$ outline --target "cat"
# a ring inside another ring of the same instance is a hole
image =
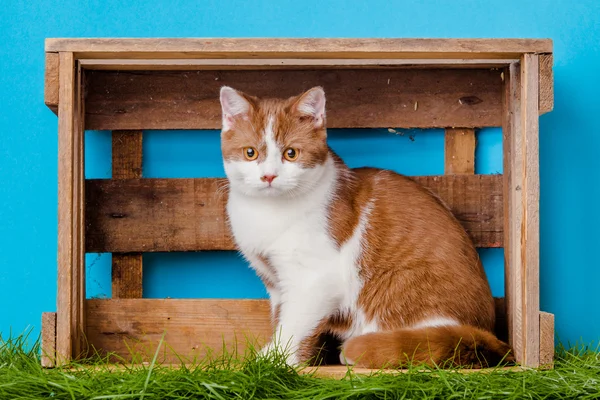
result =
[[[327,144],[325,93],[320,86],[288,99],[261,99],[225,86],[219,91],[222,114],[221,149],[228,184],[227,217],[235,243],[265,285],[269,295],[275,337],[262,351],[266,353],[278,347],[286,353],[288,364],[315,363],[322,335],[331,335],[341,342],[339,357],[341,363],[374,368],[399,367],[410,363],[441,364],[481,367],[513,361],[509,345],[494,337],[495,308],[489,285],[474,245],[465,230],[441,200],[409,178],[388,170],[369,168],[349,169]]]

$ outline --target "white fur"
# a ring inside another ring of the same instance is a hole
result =
[[[460,325],[456,319],[439,316],[428,318],[417,323],[410,327],[414,329],[418,329],[430,327],[453,326]]]
[[[328,207],[332,199],[338,173],[331,157],[323,164],[306,170],[297,163],[283,161],[281,155],[283,150],[274,141],[272,129],[275,122],[271,116],[264,133],[268,153],[264,162],[250,161],[225,162],[225,170],[230,181],[230,192],[227,205],[227,211],[234,238],[240,249],[256,270],[274,281],[276,288],[270,291],[272,310],[280,305],[279,324],[276,330],[278,344],[290,351],[288,362],[294,365],[298,360],[294,353],[303,339],[310,335],[320,321],[338,311],[351,313],[353,324],[348,337],[378,330],[376,322],[367,321],[362,310],[357,308],[357,299],[362,286],[358,270],[358,261],[362,253],[362,241],[367,228],[372,203],[362,210],[359,223],[350,239],[338,249],[328,230]],[[278,175],[271,185],[259,179],[264,175]],[[259,256],[267,257],[274,272],[262,263]],[[273,347],[272,343],[265,347],[267,351]]]

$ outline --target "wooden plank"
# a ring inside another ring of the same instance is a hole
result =
[[[416,369],[373,369],[358,367],[351,367],[339,365],[326,365],[328,366],[310,367],[303,368],[297,372],[301,374],[309,374],[320,378],[343,379],[350,376],[355,377],[360,377],[383,374],[396,375],[406,373],[414,373]],[[514,372],[522,372],[523,368],[516,366],[491,368],[475,369],[449,369],[444,371],[444,373],[458,373],[462,374],[479,373],[485,374],[499,371]],[[419,372],[432,374],[430,376],[437,374],[429,369],[424,369]]]
[[[121,299],[95,300],[86,301],[87,311],[87,337],[91,346],[99,350],[111,351],[128,360],[150,361],[155,353],[159,342],[165,333],[164,344],[158,356],[158,362],[179,362],[174,353],[179,354],[183,361],[191,362],[195,357],[202,358],[207,354],[207,347],[218,353],[225,347],[230,353],[236,351],[242,355],[247,343],[255,343],[260,346],[271,336],[270,308],[268,300],[155,299]]]
[[[553,86],[554,88],[553,71],[553,54],[544,54],[539,56],[539,108],[540,114],[552,111],[554,104],[554,93]]]
[[[464,174],[471,175],[475,173],[475,151],[476,145],[475,130],[467,128],[448,128],[445,132],[445,174]]]
[[[112,179],[133,179],[142,177],[142,142],[143,134],[141,130],[129,131],[118,130],[113,132],[112,139]]]
[[[44,89],[44,103],[56,114],[58,114],[59,94],[59,53],[45,53],[45,66]]]
[[[322,85],[327,95],[328,128],[447,127],[451,126],[468,127],[501,126],[501,92],[503,87],[500,70],[480,69],[363,69],[311,70],[176,71],[87,71],[86,129],[99,130],[128,129],[221,129],[221,112],[218,92],[224,84],[257,96],[286,97],[296,95],[314,86]]]
[[[225,218],[226,186],[225,179],[143,179],[139,180],[87,180],[86,185],[87,213],[86,218],[86,251],[91,252],[146,252],[169,251],[229,250],[235,249]],[[502,247],[502,177],[498,175],[476,175],[471,176],[437,176],[415,177],[418,182],[433,190],[447,203],[471,235],[478,247]]]
[[[142,131],[113,131],[112,140],[112,175],[113,179],[129,179],[142,177],[142,141],[143,135]],[[141,298],[143,295],[143,262],[141,253],[131,253],[125,254],[113,253],[112,258],[112,298]]]
[[[518,358],[522,355],[521,318],[520,309],[517,307],[521,289],[516,283],[516,275],[513,271],[519,269],[514,265],[520,260],[515,253],[516,249],[516,233],[515,229],[520,223],[519,202],[515,200],[515,188],[520,187],[520,176],[512,171],[520,161],[520,152],[516,151],[513,155],[513,147],[520,144],[520,138],[517,134],[520,127],[520,66],[517,62],[504,70],[505,86],[503,93],[503,182],[504,204],[503,208],[504,222],[504,254],[505,274],[504,278],[505,292],[505,303],[507,319],[508,340]]]
[[[539,365],[540,348],[539,289],[539,148],[539,124],[538,109],[539,99],[539,60],[537,55],[525,54],[522,59],[521,78],[521,126],[523,161],[520,171],[522,175],[521,208],[523,215],[522,219],[520,243],[522,297],[524,322],[525,353],[523,361],[525,365],[534,367]]]
[[[505,96],[507,115],[504,125],[504,134],[505,162],[504,166],[505,182],[505,231],[507,235],[505,249],[505,288],[509,326],[509,340],[514,349],[517,361],[527,366],[535,367],[539,365],[539,197],[538,100],[539,64],[536,56],[526,55],[520,64],[513,64],[509,69]]]
[[[433,68],[503,68],[519,59],[496,59],[492,60],[486,59],[309,59],[287,58],[259,59],[204,59],[85,59],[79,60],[86,70],[141,70],[145,71],[154,70],[192,70],[215,69],[220,70],[237,69],[295,69],[302,68],[310,69],[315,68],[332,69],[355,68]]]
[[[75,285],[72,289],[73,293],[72,302],[72,309],[74,313],[73,340],[74,340],[73,351],[74,358],[78,358],[85,353],[85,319],[84,304],[86,296],[85,259],[85,201],[84,197],[85,171],[85,143],[84,119],[85,111],[84,91],[82,87],[83,78],[81,65],[76,63],[74,111],[73,120],[73,139],[74,155],[73,162],[75,174],[74,178],[72,208],[73,206],[74,224],[73,231],[74,235],[73,258],[73,281]]]
[[[374,38],[352,39],[306,39],[244,38],[229,39],[221,38],[205,38],[107,39],[74,39],[52,38],[46,40],[46,51],[68,51],[77,53],[77,58],[467,58],[513,58],[525,53],[552,53],[552,43],[550,39],[389,39]]]
[[[112,258],[112,298],[143,298],[143,274],[142,253],[113,253]]]
[[[58,270],[57,325],[57,363],[61,364],[70,360],[79,346],[79,336],[78,332],[80,311],[77,306],[80,282],[78,272],[82,266],[78,264],[80,260],[79,252],[80,244],[79,219],[80,184],[79,180],[83,180],[77,163],[81,161],[81,143],[82,137],[78,137],[78,124],[76,117],[78,107],[77,90],[74,58],[72,53],[60,53],[60,100],[58,114],[59,118],[58,131],[58,150],[59,154],[58,177]]]
[[[504,223],[505,241],[505,293],[509,333],[509,341],[515,353],[516,358],[520,361],[524,359],[522,300],[520,244],[520,228],[522,219],[521,204],[519,195],[522,188],[522,176],[519,168],[522,163],[522,140],[520,118],[521,120],[521,85],[520,64],[514,63],[507,71],[506,77],[505,114],[505,121],[503,129],[504,165],[503,169],[505,193],[505,219]]]
[[[42,340],[41,345],[41,363],[43,367],[50,368],[55,366],[56,348],[56,320],[57,314],[54,312],[42,312],[42,329],[41,336]]]
[[[236,350],[242,355],[248,340],[260,345],[271,337],[270,310],[269,300],[163,299],[95,299],[86,301],[87,317],[87,335],[90,345],[99,351],[114,352],[126,360],[147,361],[152,358],[163,335],[165,344],[159,355],[159,362],[175,362],[180,364],[180,359],[176,358],[173,353],[177,353],[183,362],[191,362],[196,357],[200,359],[206,355],[207,348],[219,351],[225,346],[229,351]],[[136,352],[137,358],[131,355]]]
[[[551,368],[553,367],[555,347],[554,318],[554,314],[544,312],[540,312],[540,366]]]

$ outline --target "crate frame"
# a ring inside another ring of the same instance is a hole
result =
[[[505,250],[505,302],[496,303],[500,315],[505,309],[508,339],[520,364],[529,367],[552,365],[554,350],[554,315],[539,311],[539,115],[553,109],[552,41],[547,39],[46,39],[45,104],[58,115],[58,285],[57,312],[44,313],[42,317],[42,363],[46,366],[62,365],[87,354],[91,345],[105,351],[116,351],[104,342],[91,338],[92,329],[124,339],[134,339],[153,350],[157,340],[148,337],[148,330],[161,328],[169,331],[173,343],[177,342],[181,325],[168,325],[171,317],[187,324],[202,319],[214,325],[206,331],[205,345],[218,348],[221,328],[229,342],[244,326],[258,336],[270,334],[268,304],[261,300],[172,300],[142,299],[142,257],[139,249],[115,252],[113,258],[113,300],[85,300],[85,253],[89,248],[89,209],[94,182],[86,182],[84,174],[84,129],[113,129],[113,183],[142,186],[142,129],[156,129],[154,122],[147,122],[148,111],[134,124],[118,118],[100,121],[85,113],[90,104],[89,79],[95,72],[142,71],[152,77],[166,71],[264,71],[268,74],[296,70],[334,71],[353,70],[414,70],[417,77],[427,69],[452,76],[460,73],[448,71],[498,69],[502,83],[500,99],[495,91],[493,101],[500,102],[503,137],[504,172],[502,178],[503,246]],[[483,113],[469,113],[458,129],[446,125],[445,154],[446,174],[471,182],[474,178],[475,129]],[[108,317],[122,322],[130,315],[151,315],[157,307],[165,313],[140,328],[127,327],[124,332],[110,332],[109,327],[98,327],[99,320]],[[233,249],[231,242],[219,237],[192,245],[193,249]],[[179,183],[191,190],[213,193],[202,185],[219,184],[208,180]],[[462,96],[459,101],[461,109],[478,103]],[[207,118],[200,116],[194,127],[203,128]],[[373,126],[385,127],[377,120]],[[113,302],[107,311],[105,302]],[[173,245],[169,250],[182,250]]]

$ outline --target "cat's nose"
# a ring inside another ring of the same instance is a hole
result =
[[[273,180],[278,176],[276,175],[263,175],[265,176],[261,177],[261,181],[265,182],[269,182],[267,183],[271,184]]]

